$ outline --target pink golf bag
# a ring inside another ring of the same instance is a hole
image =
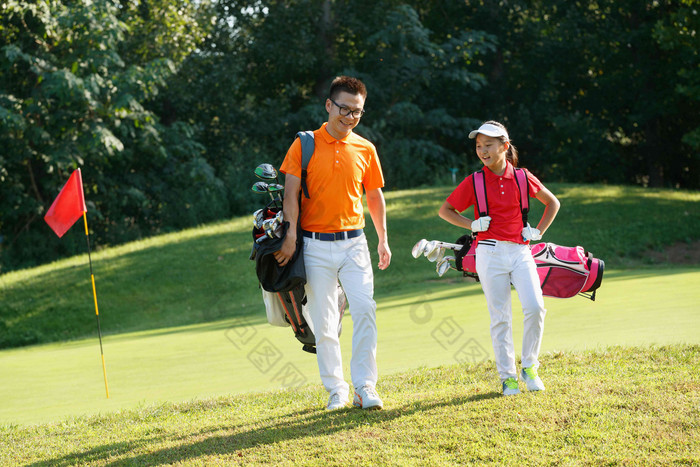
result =
[[[539,243],[531,246],[532,254],[536,264],[543,295],[560,298],[569,298],[578,294],[595,301],[596,290],[601,286],[605,266],[604,261],[593,257],[591,253],[585,251],[582,246],[570,247],[561,246],[551,243]]]
[[[543,295],[558,298],[569,298],[578,294],[595,301],[596,290],[601,286],[605,263],[584,250],[582,246],[570,247],[561,246],[551,243],[538,243],[531,246],[531,252],[536,264]],[[456,243],[462,245],[462,249],[456,252],[456,268],[466,276],[479,280],[476,270],[476,241],[474,235],[463,235]],[[529,184],[525,170],[515,168],[514,173],[518,187],[520,206],[524,226],[528,225],[527,220],[529,209]],[[478,171],[473,174],[476,203],[475,210],[478,214],[476,218],[488,215],[488,205],[486,197],[485,178],[483,171]]]

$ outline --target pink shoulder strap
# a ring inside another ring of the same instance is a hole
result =
[[[521,210],[529,210],[529,184],[525,170],[516,168],[514,169],[516,181],[520,192],[520,196]]]
[[[479,214],[479,217],[488,216],[488,207],[486,191],[485,186],[485,175],[482,169],[473,173],[473,180],[476,200],[477,202],[477,210]]]
[[[485,175],[482,169],[473,173],[473,179],[477,210],[480,218],[488,215],[488,205],[485,184]],[[526,174],[523,169],[516,168],[514,171],[516,182],[519,190],[520,198],[520,205],[523,221],[523,226],[527,226],[527,221],[529,209],[529,182]]]

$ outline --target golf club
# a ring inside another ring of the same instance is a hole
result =
[[[277,218],[266,219],[263,223],[263,229],[266,235],[270,238],[276,237],[281,239],[282,232],[280,228],[280,224]]]
[[[444,253],[444,248],[440,246],[438,241],[429,241],[425,247],[424,255],[430,262],[434,262],[440,258]]]
[[[437,260],[439,253],[435,253],[434,250],[443,249],[443,250],[450,249],[457,251],[462,250],[462,245],[458,244],[436,241],[428,241],[425,239],[421,239],[416,243],[412,249],[412,256],[417,259],[421,254],[425,255],[427,258],[431,251]]]
[[[270,163],[264,163],[255,168],[255,175],[259,178],[263,180],[274,180],[279,183],[277,170]]]
[[[284,190],[284,186],[278,183],[268,184],[268,190],[271,194],[276,194],[276,197],[273,196],[273,200],[275,203],[275,205],[281,208],[283,204],[283,202],[281,194]]]
[[[254,220],[254,227],[258,229],[262,228],[262,223],[264,220],[264,209],[259,209],[253,214]]]
[[[428,243],[426,239],[421,239],[416,243],[412,249],[412,256],[416,259],[424,253],[426,244]]]
[[[272,238],[273,236],[272,228],[271,227],[272,219],[266,219],[263,223],[263,230],[265,233],[267,237]]]
[[[272,191],[277,192],[280,191],[280,187],[283,189],[282,185],[276,184],[270,184],[260,181],[253,184],[251,190],[256,193],[266,193],[270,195],[272,201],[278,206],[278,201],[280,201],[279,197],[275,198]],[[270,188],[271,186],[275,188],[272,190]]]
[[[268,188],[269,192],[274,193],[279,193],[279,192],[284,190],[284,186],[280,184],[276,183],[272,184],[268,184]]]
[[[255,182],[251,188],[252,191],[258,193],[270,193],[269,190],[269,186],[267,182],[259,181],[260,182]]]
[[[272,229],[274,234],[277,238],[282,238],[283,236],[283,231],[282,226],[278,219],[274,219],[274,221],[272,225]]]
[[[455,261],[455,257],[451,256],[446,256],[436,263],[436,271],[439,277],[441,277],[450,269],[458,270],[451,263]]]

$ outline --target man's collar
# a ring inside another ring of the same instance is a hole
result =
[[[324,122],[321,128],[321,133],[326,143],[331,144],[335,142],[335,141],[346,142],[352,133],[351,131],[345,138],[341,139],[337,139],[335,138],[328,132],[327,127],[327,122]]]

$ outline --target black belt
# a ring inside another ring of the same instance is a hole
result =
[[[363,233],[363,229],[355,229],[357,230],[343,231],[344,232],[326,233],[312,232],[304,230],[302,232],[304,237],[311,238],[324,241],[332,241],[349,239],[354,238],[359,236]]]

